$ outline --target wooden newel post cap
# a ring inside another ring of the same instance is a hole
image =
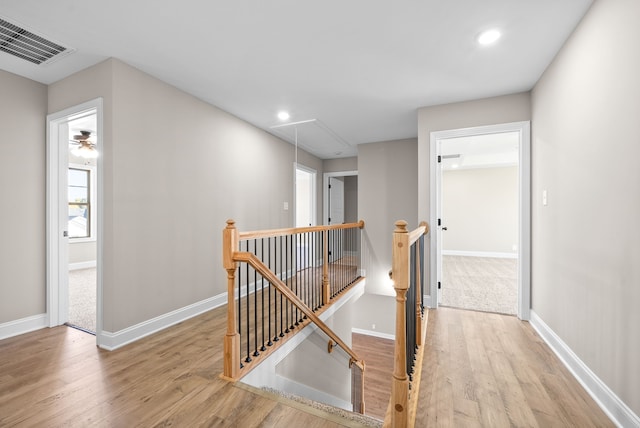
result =
[[[394,233],[407,233],[407,227],[408,223],[404,220],[398,220],[395,224],[396,228],[394,231]]]
[[[226,228],[231,229],[231,228],[235,228],[235,220],[231,219],[229,219],[226,221],[227,225]]]

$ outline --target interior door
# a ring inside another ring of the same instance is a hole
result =
[[[344,223],[344,182],[342,178],[334,177],[329,177],[329,224],[340,224]]]
[[[69,258],[69,241],[68,220],[69,216],[68,173],[68,157],[69,121],[64,121],[58,125],[58,144],[59,168],[58,181],[57,185],[58,189],[58,206],[59,212],[58,221],[58,234],[60,238],[58,260],[58,291],[59,295],[58,306],[58,313],[59,315],[58,324],[63,324],[67,322],[69,318],[69,276],[68,272]]]

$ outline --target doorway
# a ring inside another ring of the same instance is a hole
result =
[[[529,247],[530,216],[529,211],[530,155],[529,122],[520,122],[500,125],[435,132],[431,134],[432,167],[431,172],[431,221],[432,227],[431,250],[431,275],[430,306],[436,307],[440,304],[468,309],[514,314],[523,319],[528,319],[530,310]]]
[[[303,227],[314,226],[316,223],[316,171],[296,163],[295,168],[295,227]]]
[[[102,99],[91,101],[47,116],[47,234],[48,238],[47,253],[47,311],[50,327],[66,324],[96,335],[97,345],[101,343],[102,320],[101,253],[101,190],[102,186],[101,171],[102,118]]]
[[[325,225],[333,225],[347,223],[354,223],[358,221],[357,201],[358,197],[358,180],[357,171],[345,171],[343,172],[332,172],[324,174],[323,186],[324,202],[323,212]],[[359,241],[355,244],[345,241],[342,246],[333,245],[329,241],[329,262],[332,263],[356,252],[359,251]]]

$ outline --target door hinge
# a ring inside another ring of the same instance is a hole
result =
[[[329,224],[331,222],[331,218],[329,216],[328,220]]]
[[[441,220],[439,217],[437,220],[437,225],[440,226],[441,226]]]
[[[442,159],[442,158],[439,154],[437,157],[437,162],[440,163],[441,163]]]
[[[332,186],[329,184],[328,187],[330,190]]]
[[[67,237],[69,236],[68,231],[63,231],[63,237]]]
[[[441,289],[441,283],[439,280],[438,285],[438,289]]]

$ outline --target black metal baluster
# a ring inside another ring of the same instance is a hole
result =
[[[253,269],[254,271],[254,351],[253,355],[257,357],[260,355],[258,351],[258,304],[257,287],[258,285],[257,270]],[[258,256],[257,255],[257,239],[254,239],[253,249],[254,255]]]
[[[268,339],[267,346],[273,346],[272,337],[272,324],[271,309],[272,301],[271,297],[272,293],[271,292],[272,286],[270,282],[268,284],[268,303],[267,307],[268,311]],[[268,255],[267,253],[268,267],[271,272],[272,263],[271,265],[271,237],[269,237],[267,243],[267,247]],[[263,284],[263,296],[264,294],[264,282]]]
[[[311,268],[310,263],[310,256],[311,250],[309,246],[309,231],[304,236],[305,254],[306,258],[305,263],[305,275],[306,297],[306,302],[307,306],[311,307],[310,294],[309,273]],[[305,314],[304,318],[306,319],[307,317]]]
[[[294,294],[296,294],[296,269],[294,263],[294,258],[295,250],[293,247],[293,235],[289,235],[287,239],[289,243],[289,250],[288,255],[290,270],[289,283],[289,287]],[[295,316],[295,310],[298,308],[290,301],[290,329],[293,330],[294,329],[296,317]]]
[[[278,328],[278,292],[276,288],[274,288],[274,336],[273,341],[275,342],[279,341]],[[278,244],[277,246],[278,241],[276,237],[274,237],[274,258],[275,256],[274,264],[274,268],[277,274],[278,264]]]
[[[286,236],[285,237],[284,259],[285,269],[283,274],[285,279],[283,281],[288,289],[289,287],[288,273],[289,267],[289,259],[288,255],[289,251],[289,242]],[[286,306],[285,311],[285,333],[290,333],[289,324],[289,307],[290,303],[288,299],[285,299]]]
[[[250,306],[249,283],[249,265],[250,264],[246,263],[246,279],[245,288],[246,310],[246,327],[247,349],[247,356],[245,360],[247,363],[252,361],[250,354]],[[249,241],[246,241],[246,252],[249,252]]]
[[[284,334],[283,330],[284,326],[283,322],[284,322],[283,312],[284,308],[283,297],[282,293],[279,293],[280,301],[280,332],[279,336],[284,338]],[[282,255],[283,251],[282,236],[280,236],[280,260],[279,258],[280,266],[280,274],[281,280],[285,274],[283,272],[283,259]]]
[[[240,265],[238,265],[238,275],[237,273],[238,281],[238,330],[240,337],[239,345],[241,348],[242,336],[242,317],[241,294],[241,275],[242,271]],[[244,366],[242,363],[242,358],[240,358],[240,367],[243,368]],[[242,351],[240,349],[240,356]],[[231,296],[228,297],[231,299]]]

